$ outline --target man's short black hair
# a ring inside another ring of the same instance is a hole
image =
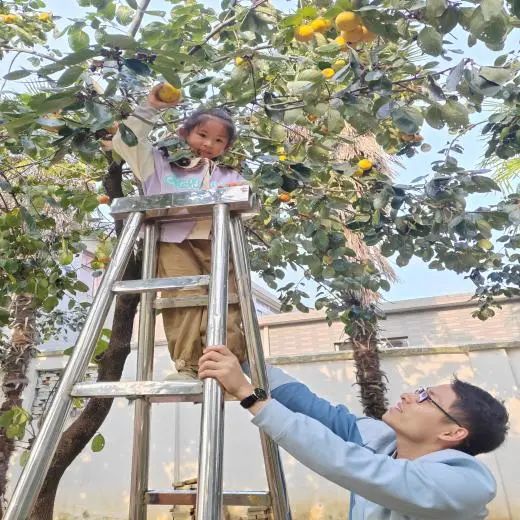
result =
[[[450,407],[450,411],[459,422],[469,430],[467,438],[456,448],[471,455],[490,452],[500,446],[505,439],[509,426],[509,415],[503,403],[498,400],[485,390],[466,382],[460,380],[455,377],[452,383],[452,387],[457,396],[455,403]]]

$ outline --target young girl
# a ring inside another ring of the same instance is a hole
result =
[[[246,182],[240,174],[231,169],[216,165],[214,161],[228,149],[236,138],[236,128],[228,113],[219,109],[199,110],[185,120],[178,133],[195,157],[172,161],[164,151],[153,147],[148,139],[148,135],[159,115],[160,110],[172,107],[175,103],[164,103],[158,99],[157,94],[162,85],[157,85],[151,91],[145,104],[136,108],[134,112],[125,122],[138,138],[138,145],[130,147],[123,142],[119,132],[113,137],[113,148],[128,164],[142,185],[145,195],[202,189]],[[158,277],[171,277],[209,274],[211,265],[211,219],[200,221],[167,222],[161,228],[158,258]],[[207,319],[207,306],[164,309],[162,315],[170,354],[178,373],[175,379],[192,379],[197,377],[198,364],[205,342]],[[245,344],[242,332],[238,304],[228,306],[227,345],[241,361],[245,359]],[[202,287],[182,291],[182,296],[207,295],[207,288]],[[234,277],[230,268],[229,292],[236,292]],[[163,291],[162,297],[174,297],[180,295],[179,291]]]

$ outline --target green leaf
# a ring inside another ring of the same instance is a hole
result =
[[[419,131],[423,123],[423,117],[420,111],[412,107],[403,107],[392,111],[391,116],[394,123],[403,133],[410,134],[414,134]]]
[[[431,20],[440,17],[445,11],[447,7],[447,0],[427,0],[426,4],[425,13],[427,18]]]
[[[26,449],[26,451],[25,449],[20,457],[19,462],[19,463],[21,467],[24,467],[26,465],[30,455],[30,451]]]
[[[450,72],[446,81],[445,88],[449,91],[454,91],[462,78],[464,72],[466,61],[464,57]]]
[[[121,4],[116,7],[115,15],[116,19],[120,24],[125,26],[129,24],[132,20],[135,14],[135,11],[129,7]]]
[[[493,191],[500,191],[500,187],[497,182],[490,178],[483,175],[472,175],[471,178],[472,183],[477,187],[476,191],[480,193],[487,193]]]
[[[181,81],[178,74],[172,67],[167,65],[163,65],[157,62],[152,65],[152,69],[161,75],[162,75],[165,80],[174,86],[180,88],[181,84]]]
[[[442,35],[438,32],[432,27],[425,26],[419,33],[417,42],[420,48],[426,53],[433,56],[437,56],[441,54],[443,49],[442,43]]]
[[[32,71],[24,69],[21,70],[13,71],[3,76],[3,79],[8,80],[16,80],[24,78],[32,74]]]
[[[310,5],[302,8],[297,11],[297,15],[298,14],[304,18],[313,18],[317,17],[318,13],[317,8],[314,6]]]
[[[136,10],[138,9],[138,5],[136,1],[137,0],[126,0],[127,4],[133,9]]]
[[[81,29],[77,28],[71,28],[68,33],[68,38],[69,44],[73,51],[77,51],[81,50],[89,46],[90,39],[87,33]]]
[[[396,258],[395,260],[397,265],[400,267],[404,267],[405,266],[409,263],[410,259],[410,257],[399,254]]]
[[[465,127],[469,124],[469,116],[466,107],[459,102],[450,99],[446,103],[442,108],[442,114],[443,118],[448,125],[450,129],[457,129]]]
[[[489,66],[485,67],[480,67],[479,75],[488,81],[489,81],[498,85],[503,85],[512,79],[513,75],[511,68],[507,67],[492,67]]]
[[[69,66],[84,62],[88,59],[98,55],[99,52],[95,49],[90,49],[86,48],[79,51],[72,53],[68,55],[57,63],[62,66],[65,65]]]
[[[333,42],[328,44],[322,45],[316,48],[315,50],[317,53],[326,55],[327,54],[337,54],[340,49],[340,45],[335,42]]]
[[[54,94],[46,98],[41,99],[33,108],[37,111],[38,114],[46,114],[52,112],[56,112],[70,105],[74,104],[77,100],[74,94],[69,90],[64,90],[58,94]]]
[[[105,46],[113,47],[117,47],[124,50],[137,48],[137,43],[134,38],[123,34],[113,34],[103,33],[100,37],[99,43]]]
[[[518,18],[520,18],[520,0],[509,0],[509,4],[511,5],[511,10],[512,14]]]
[[[146,63],[141,60],[135,59],[124,59],[125,66],[129,68],[134,72],[139,75],[144,76],[151,76],[151,69]]]
[[[477,243],[478,247],[479,247],[485,250],[491,250],[493,247],[493,245],[491,241],[487,239],[480,239]]]
[[[72,263],[73,259],[73,253],[69,250],[64,250],[60,253],[59,258],[59,262],[63,265],[69,265]]]
[[[384,279],[381,279],[379,283],[381,289],[388,291],[390,290],[391,286],[388,280]]]
[[[136,146],[138,144],[138,140],[137,137],[133,131],[127,126],[123,123],[119,125],[119,130],[122,139],[125,144],[130,147]]]
[[[480,0],[480,6],[482,13],[482,15],[485,21],[489,21],[498,16],[503,12],[504,7],[503,0]]]
[[[45,312],[49,313],[59,304],[59,300],[57,297],[53,296],[48,296],[42,303],[42,307]]]
[[[85,108],[93,120],[94,124],[91,130],[95,131],[105,127],[110,124],[113,120],[112,114],[108,111],[106,107],[100,103],[95,102],[92,100],[87,100],[85,103]]]
[[[100,452],[105,446],[105,439],[102,434],[99,433],[95,435],[95,436],[92,440],[91,444],[91,448],[93,452]]]
[[[80,76],[83,72],[83,67],[79,66],[75,66],[67,69],[60,77],[57,82],[57,85],[62,87],[69,86],[75,82]]]
[[[438,27],[440,31],[444,34],[451,32],[457,25],[458,21],[458,12],[456,8],[450,5],[438,20]]]
[[[112,1],[107,1],[106,4],[99,12],[102,16],[109,20],[113,20],[115,16],[116,8],[116,4]]]
[[[74,289],[75,291],[84,292],[88,292],[90,288],[90,287],[83,282],[79,280],[77,280],[74,285]]]
[[[471,18],[469,29],[472,36],[483,41],[483,42],[491,44],[496,44],[500,43],[504,40],[509,28],[508,20],[504,13],[500,12],[490,20],[485,20],[480,7],[478,7],[474,12]]]

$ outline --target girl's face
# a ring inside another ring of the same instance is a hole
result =
[[[184,137],[192,152],[201,158],[214,159],[222,155],[228,147],[229,143],[229,139],[227,130],[225,124],[218,119],[213,117],[207,119],[191,130],[191,132]]]

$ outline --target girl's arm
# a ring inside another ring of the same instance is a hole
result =
[[[157,97],[157,93],[163,84],[159,84],[152,89],[145,104],[137,107],[134,111],[123,123],[136,135],[138,142],[136,146],[129,146],[125,144],[122,138],[120,128],[113,139],[113,150],[127,162],[136,177],[143,182],[154,173],[153,148],[148,136],[159,117],[161,110],[173,107],[177,103],[165,103],[160,101]]]

